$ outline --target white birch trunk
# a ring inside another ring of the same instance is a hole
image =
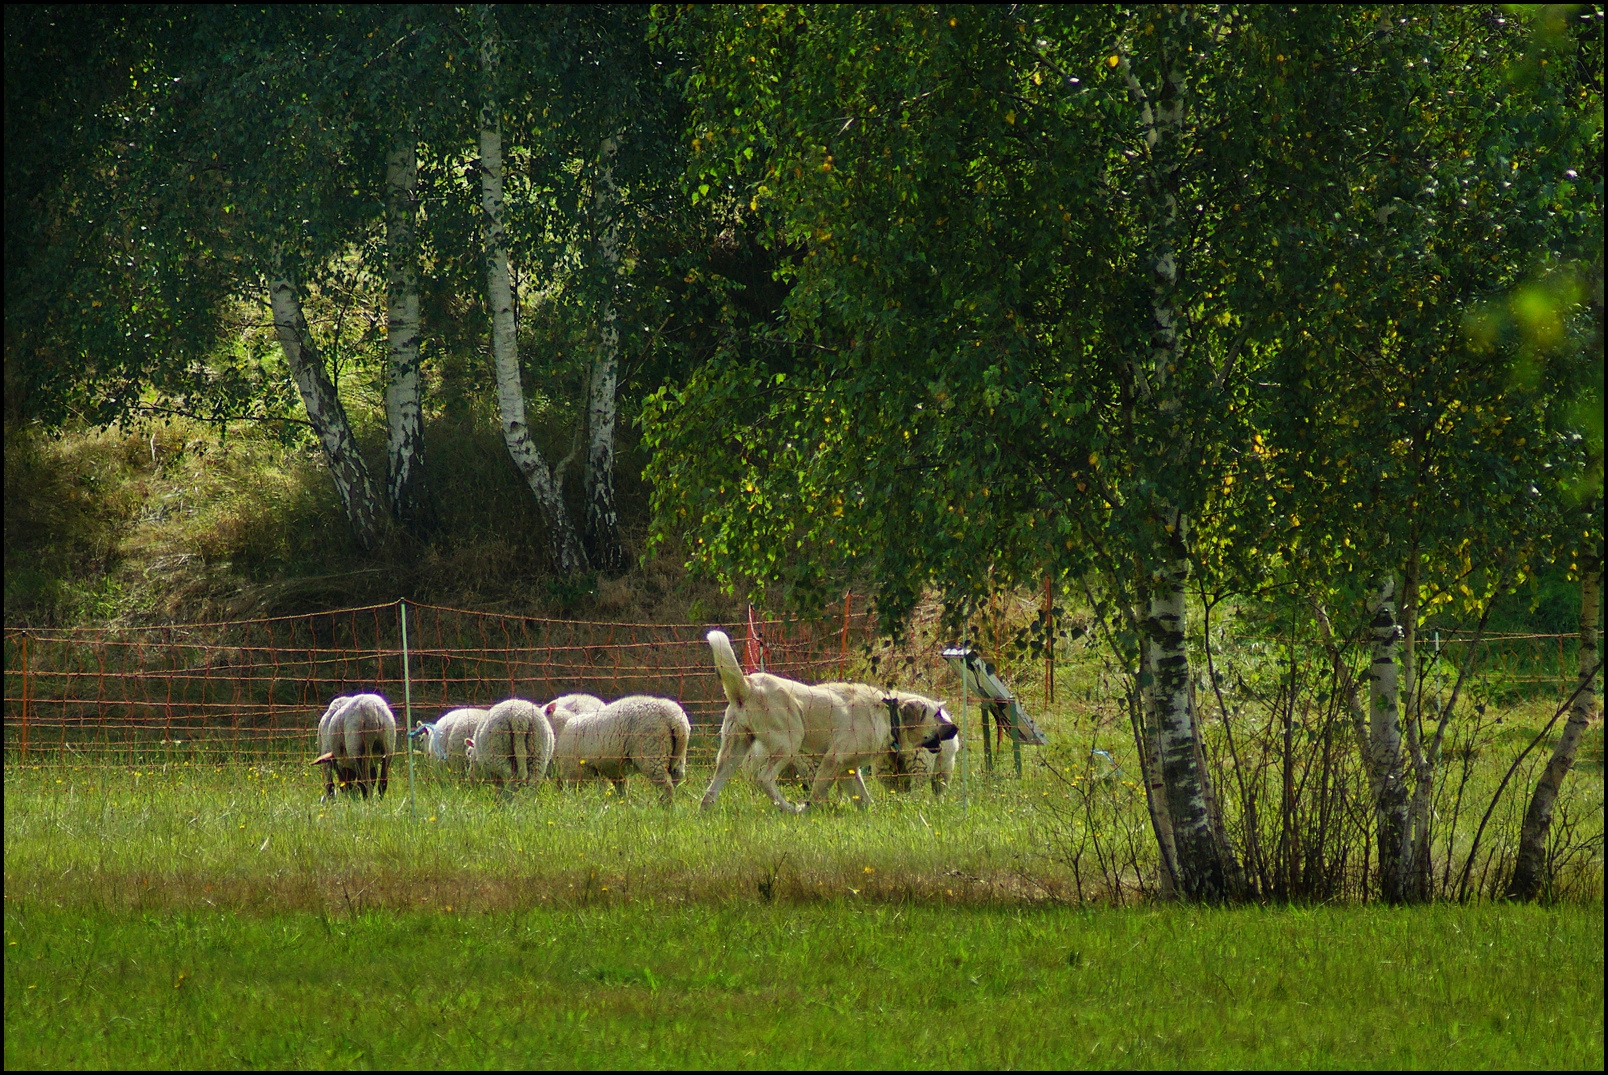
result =
[[[1577,688],[1563,733],[1537,783],[1523,821],[1515,872],[1506,892],[1508,899],[1533,900],[1540,896],[1547,880],[1546,844],[1556,798],[1573,765],[1583,734],[1600,713],[1597,678],[1601,660],[1597,626],[1600,610],[1603,557],[1601,548],[1581,559],[1581,605],[1577,667]]]
[[[387,158],[387,187],[388,309],[389,375],[385,392],[387,420],[387,489],[393,518],[414,533],[428,524],[428,510],[423,488],[425,457],[422,417],[420,359],[420,305],[416,234],[417,155],[411,133],[398,139]]]
[[[314,430],[324,450],[328,468],[357,541],[363,549],[374,549],[381,541],[381,520],[375,490],[333,383],[329,379],[325,365],[308,328],[297,286],[281,273],[269,281],[269,294],[276,332]]]
[[[625,570],[629,562],[619,535],[614,479],[614,453],[620,332],[614,297],[615,280],[619,263],[619,194],[612,171],[619,141],[611,134],[601,140],[594,189],[594,219],[597,232],[596,251],[605,287],[599,309],[599,341],[591,373],[587,415],[589,440],[583,479],[586,507],[583,536],[588,557],[595,568],[612,573]]]
[[[1186,618],[1185,587],[1189,561],[1181,555],[1164,565],[1153,585],[1145,627],[1162,775],[1176,850],[1180,891],[1186,898],[1213,900],[1227,897],[1229,881],[1211,825],[1195,744],[1196,730],[1189,698],[1190,678],[1185,642]],[[1176,534],[1180,547],[1187,535]]]
[[[1326,609],[1314,602],[1317,623],[1352,720],[1353,729],[1367,778],[1375,817],[1382,895],[1393,903],[1404,899],[1406,848],[1410,848],[1408,792],[1403,778],[1400,728],[1398,721],[1398,671],[1395,652],[1401,633],[1394,606],[1394,580],[1387,576],[1380,578],[1368,599],[1371,639],[1368,706],[1362,704],[1359,684],[1355,681],[1334,638]]]
[[[1370,603],[1371,662],[1369,676],[1369,767],[1375,792],[1375,809],[1382,896],[1388,901],[1396,904],[1406,899],[1408,849],[1410,845],[1408,791],[1404,780],[1400,722],[1398,648],[1403,632],[1396,615],[1393,579],[1385,578]]]
[[[1155,709],[1155,696],[1148,639],[1141,638],[1140,649],[1139,703],[1142,720],[1142,740],[1139,744],[1147,804],[1160,852],[1159,890],[1163,899],[1173,899],[1178,893],[1178,863],[1176,843],[1163,775],[1161,743]]]
[[[498,101],[495,88],[500,45],[492,7],[483,5],[477,9],[481,30],[481,58],[485,89],[480,116],[479,145],[488,296],[492,313],[492,342],[503,436],[511,458],[531,489],[547,526],[549,551],[556,569],[563,575],[587,571],[587,559],[562,496],[562,487],[529,435],[517,349],[517,337],[504,222],[503,169]]]

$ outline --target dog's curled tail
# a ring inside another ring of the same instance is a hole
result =
[[[734,704],[742,704],[748,696],[749,691],[747,679],[739,664],[728,637],[723,631],[713,630],[708,633],[707,638],[713,652],[716,666],[728,701]]]

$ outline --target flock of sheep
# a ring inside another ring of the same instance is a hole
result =
[[[451,773],[489,782],[500,789],[539,781],[550,770],[564,786],[586,779],[607,778],[623,794],[627,772],[634,769],[660,788],[662,802],[671,802],[674,786],[683,780],[691,725],[680,705],[673,700],[637,695],[608,703],[587,694],[567,694],[543,705],[512,698],[488,708],[457,708],[409,733],[424,744],[427,756]],[[396,720],[385,700],[375,693],[334,698],[319,721],[319,765],[325,766],[325,799],[334,796],[337,785],[354,789],[366,798],[372,790],[383,796],[388,783],[390,758],[396,751]]]
[[[715,775],[702,803],[713,806],[725,781],[745,762],[779,808],[793,813],[805,808],[786,801],[775,781],[790,773],[811,786],[811,804],[823,803],[834,786],[843,786],[863,809],[870,804],[864,777],[882,764],[887,782],[907,788],[919,772],[930,778],[934,794],[942,794],[953,771],[960,744],[957,727],[939,702],[912,694],[845,682],[811,686],[764,673],[744,674],[724,633],[712,630],[708,638],[728,701]],[[589,694],[567,694],[541,705],[515,697],[488,708],[456,708],[408,733],[446,772],[505,788],[537,782],[550,772],[565,787],[589,779],[607,779],[623,795],[628,773],[634,770],[660,789],[661,803],[671,804],[675,786],[684,780],[691,725],[682,707],[671,699],[634,695],[608,703]],[[384,698],[374,693],[335,697],[319,720],[317,765],[324,766],[324,799],[331,799],[339,788],[384,795],[397,742],[397,722]]]

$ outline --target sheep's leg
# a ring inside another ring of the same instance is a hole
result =
[[[745,729],[739,730],[729,725],[722,730],[721,744],[716,763],[716,771],[701,801],[702,808],[712,806],[717,800],[723,788],[735,772],[740,763],[755,746],[755,740],[751,732]],[[771,798],[776,799],[778,795],[773,792]]]
[[[383,798],[388,788],[389,768],[389,754],[382,754],[380,760],[380,771],[378,783],[378,793],[379,797]]]
[[[858,766],[853,769],[852,784],[857,793],[853,796],[861,810],[869,810],[870,802],[869,791],[864,776],[865,766]]]
[[[645,764],[637,762],[635,767],[649,782],[659,787],[661,804],[667,807],[672,805],[675,785],[667,762],[662,759],[656,763],[650,760]]]
[[[618,796],[622,798],[626,795],[626,781],[624,777],[609,777],[614,793]]]

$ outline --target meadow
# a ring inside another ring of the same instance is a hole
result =
[[[654,900],[483,913],[371,910],[349,915],[288,911],[72,909],[6,900],[6,1067],[1186,1067],[1601,1068],[1603,915],[1600,906],[1526,907],[1097,910],[868,904],[841,897],[814,904],[675,904]]]
[[[1593,898],[1528,908],[1480,902],[1401,909],[1329,904],[1205,909],[1158,905],[1134,889],[1082,894],[1046,832],[1054,780],[1030,763],[1026,777],[971,772],[966,795],[883,794],[869,815],[842,804],[800,818],[779,816],[746,781],[733,785],[714,811],[696,808],[706,773],[696,767],[668,812],[637,787],[621,802],[602,785],[566,794],[546,785],[508,799],[420,774],[411,805],[403,777],[384,801],[319,803],[314,773],[281,760],[249,765],[188,760],[129,767],[7,766],[5,776],[5,1062],[7,1067],[849,1066],[1076,1067],[1601,1067],[1604,913]],[[1122,778],[1101,781],[1111,826],[1142,818],[1141,794]]]

